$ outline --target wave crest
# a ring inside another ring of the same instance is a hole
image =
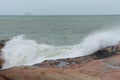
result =
[[[92,34],[83,39],[81,43],[75,45],[69,46],[54,46],[46,44],[39,44],[34,40],[32,40],[26,39],[24,35],[20,35],[12,38],[11,40],[7,42],[2,50],[2,56],[5,61],[5,63],[3,65],[3,69],[15,66],[27,65],[31,65],[42,62],[42,61],[47,60],[63,58],[70,58],[84,56],[92,54],[98,50],[105,47],[115,45],[119,43],[120,39],[120,32],[118,31],[107,31],[105,32],[101,32]]]

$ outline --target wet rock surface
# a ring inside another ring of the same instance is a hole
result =
[[[82,57],[70,58],[65,59],[49,60],[44,61],[41,63],[36,64],[32,66],[27,66],[15,67],[0,71],[0,80],[120,80],[120,44],[117,45],[113,46],[111,46],[107,47],[96,52],[94,54]]]
[[[65,67],[77,64],[81,64],[94,60],[107,58],[113,56],[120,54],[120,44],[115,46],[110,46],[100,50],[91,55],[81,57],[71,58],[62,59],[52,60],[46,60],[41,63],[33,65],[33,66],[44,67]]]
[[[4,47],[5,43],[10,39],[5,39],[7,40],[0,40],[0,68],[2,68],[2,66],[4,62],[4,61],[1,56],[2,56],[1,51],[1,49]],[[1,80],[1,79],[0,78],[0,80]]]

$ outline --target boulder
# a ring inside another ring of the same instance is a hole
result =
[[[8,41],[8,39],[4,40],[0,40],[0,68],[2,68],[2,66],[4,62],[4,61],[1,56],[2,56],[1,53],[2,51],[1,50],[4,46],[6,41]],[[1,79],[0,78],[0,80],[1,80]]]

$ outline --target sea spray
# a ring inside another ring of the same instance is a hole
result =
[[[38,44],[35,40],[31,40],[27,39],[22,35],[14,37],[10,41],[6,42],[6,43],[3,49],[2,50],[2,56],[5,61],[5,63],[3,65],[3,69],[9,68],[15,66],[27,65],[31,65],[42,62],[42,61],[47,60],[63,58],[70,58],[84,56],[92,54],[98,50],[105,47],[118,44],[120,40],[120,32],[118,31],[104,31],[106,32],[101,32],[92,34],[88,36],[81,41],[81,43],[75,45],[69,46],[53,46],[46,44]]]
[[[6,42],[5,46],[2,50],[2,56],[5,61],[4,66],[3,64],[3,69],[6,68],[12,67],[15,66],[28,65],[32,65],[36,63],[41,62],[45,60],[53,59],[62,58],[67,58],[65,57],[69,54],[65,54],[69,52],[69,47],[65,46],[67,47],[63,46],[65,47],[55,47],[45,44],[39,44],[35,41],[33,40],[29,40],[24,37],[24,35],[19,35],[21,36],[17,36],[10,40],[11,41]]]

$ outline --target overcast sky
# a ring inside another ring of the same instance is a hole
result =
[[[120,0],[0,0],[0,15],[17,15],[28,14],[30,13],[34,15],[93,15],[110,14],[108,15],[115,14],[120,14]]]

